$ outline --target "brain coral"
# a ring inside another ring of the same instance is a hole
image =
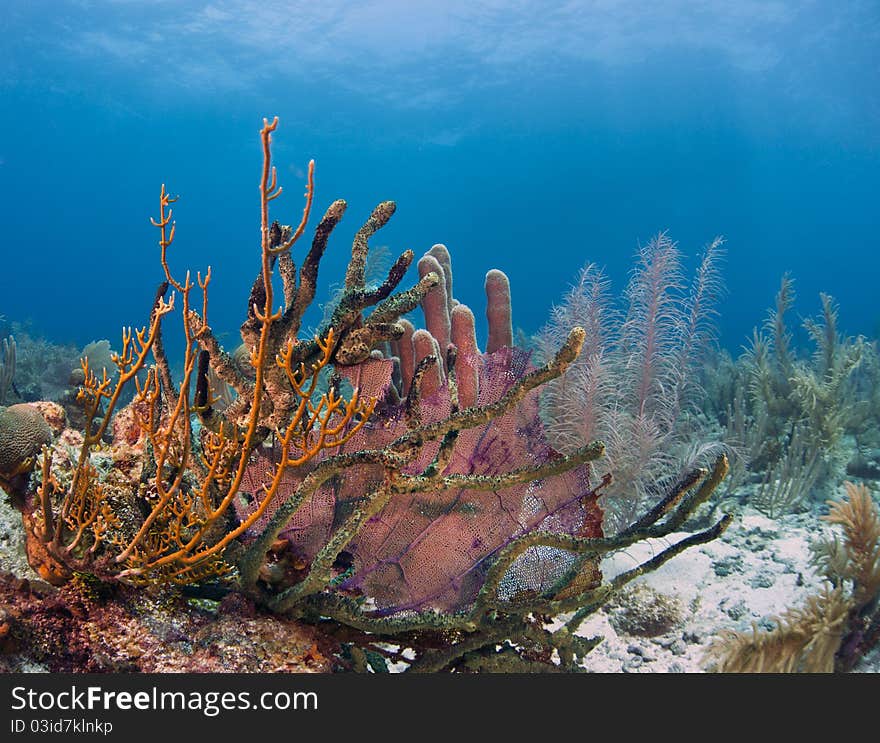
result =
[[[42,446],[51,442],[51,429],[39,411],[31,405],[23,403],[0,409],[0,479],[10,479],[26,470],[40,452]]]

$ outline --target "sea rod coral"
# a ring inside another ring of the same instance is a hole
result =
[[[45,447],[33,478],[18,486],[30,562],[50,582],[63,583],[74,573],[133,584],[178,583],[192,590],[237,591],[261,606],[319,624],[350,628],[340,635],[351,668],[375,667],[384,651],[364,650],[376,636],[395,635],[420,650],[411,670],[549,667],[553,649],[567,669],[595,644],[573,634],[582,619],[630,581],[691,546],[717,537],[730,521],[728,517],[665,548],[645,563],[604,583],[598,565],[601,556],[646,538],[670,536],[711,494],[728,469],[724,456],[710,470],[691,470],[667,486],[656,505],[609,539],[603,533],[599,496],[611,477],[593,478],[589,467],[605,453],[603,443],[589,443],[562,456],[547,443],[538,412],[537,389],[562,374],[580,353],[586,331],[574,326],[543,365],[534,366],[526,352],[512,347],[508,283],[499,271],[486,276],[490,335],[486,353],[478,350],[471,311],[452,300],[451,258],[437,245],[419,264],[420,280],[410,289],[396,292],[415,256],[409,249],[398,257],[379,287],[367,287],[365,273],[370,237],[394,215],[394,202],[380,203],[355,235],[341,296],[326,323],[309,339],[299,338],[304,314],[315,298],[319,263],[347,204],[338,199],[324,213],[298,271],[290,251],[306,230],[314,195],[314,162],[310,163],[303,215],[295,229],[269,220],[269,205],[281,192],[270,156],[277,117],[261,129],[261,261],[240,333],[248,353],[244,366],[222,348],[208,320],[211,270],[177,279],[168,261],[174,239],[173,198],[162,186],[157,226],[163,275],[146,327],[124,330],[114,376],[83,363],[84,432],[67,432]],[[179,307],[184,342],[182,379],[175,383],[162,341],[166,322]],[[429,329],[417,331],[401,317],[422,304]],[[567,625],[550,633],[543,618],[573,611]],[[228,404],[217,405],[217,379],[235,392]],[[134,402],[119,409],[124,389],[135,386]],[[273,277],[281,279],[283,301],[277,309]]]

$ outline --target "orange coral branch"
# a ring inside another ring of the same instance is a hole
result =
[[[223,551],[262,517],[280,488],[286,468],[302,466],[325,449],[342,445],[361,429],[374,410],[375,400],[364,401],[356,390],[347,402],[332,390],[313,400],[320,373],[330,362],[338,341],[332,327],[313,341],[319,357],[307,366],[292,340],[278,353],[272,326],[282,318],[282,311],[273,312],[272,274],[276,255],[288,251],[306,229],[314,193],[314,160],[309,163],[303,215],[295,230],[286,229],[286,239],[273,247],[270,241],[269,203],[281,194],[277,172],[271,161],[271,135],[278,123],[277,117],[262,127],[263,163],[260,182],[261,202],[261,286],[256,290],[252,310],[259,327],[249,355],[255,377],[243,400],[239,428],[224,421],[215,429],[203,431],[201,452],[192,452],[192,415],[205,413],[206,407],[192,408],[191,395],[192,382],[205,335],[211,332],[207,322],[210,267],[193,282],[189,271],[182,282],[174,278],[168,262],[168,251],[176,236],[171,205],[178,200],[161,187],[158,217],[150,220],[159,231],[160,260],[166,283],[175,289],[167,303],[160,289],[148,327],[135,331],[124,328],[121,351],[112,358],[120,373],[115,383],[105,370],[99,378],[83,360],[84,383],[79,395],[86,407],[86,432],[70,486],[65,490],[56,519],[51,501],[58,487],[51,475],[51,454],[44,455],[44,480],[38,494],[43,513],[41,540],[47,543],[66,563],[88,568],[88,559],[102,559],[104,567],[117,577],[143,580],[156,576],[183,582],[222,574],[227,568],[222,562]],[[90,461],[90,452],[105,433],[124,386],[133,379],[136,388],[133,417],[149,446],[153,475],[144,496],[151,507],[145,517],[124,538],[104,486]],[[263,485],[260,504],[245,520],[230,529],[223,523],[244,478],[251,452],[265,436],[267,410],[277,404],[272,391],[286,380],[278,436],[283,454],[269,481]],[[161,379],[159,367],[148,368],[145,380],[136,378],[151,351],[161,365],[159,342],[161,319],[174,309],[175,292],[180,295],[184,337],[183,377],[178,391]],[[202,293],[201,317],[191,309],[193,290],[197,285]],[[111,546],[117,551],[109,555],[100,548]],[[105,409],[99,423],[94,423],[103,404]]]
[[[160,260],[166,276],[166,281],[180,291],[181,289],[180,285],[172,278],[167,262],[167,249],[174,240],[175,230],[175,224],[172,220],[172,214],[173,212],[170,208],[166,216],[165,210],[170,204],[176,202],[179,197],[171,197],[165,190],[165,185],[163,182],[160,192],[160,215],[158,221],[150,218],[151,223],[160,229],[161,233],[159,244],[161,249],[161,255]],[[170,234],[165,231],[170,222],[171,227]]]

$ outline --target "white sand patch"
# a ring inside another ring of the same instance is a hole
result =
[[[662,595],[678,598],[683,607],[682,621],[664,634],[653,637],[637,636],[618,631],[612,622],[614,609],[606,607],[584,621],[576,633],[581,636],[602,636],[604,641],[584,659],[583,668],[593,672],[634,672],[638,673],[705,672],[707,664],[705,655],[708,645],[723,629],[748,630],[754,623],[769,628],[774,617],[801,604],[824,584],[810,564],[810,543],[827,531],[815,514],[794,515],[771,519],[746,506],[738,512],[725,534],[715,541],[686,550],[654,572],[636,579],[631,585],[643,583]],[[609,579],[645,561],[686,535],[682,533],[634,546],[603,561],[603,575]],[[855,670],[859,672],[880,672],[880,652],[879,648],[862,660]]]

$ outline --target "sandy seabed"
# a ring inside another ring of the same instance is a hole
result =
[[[818,592],[824,582],[811,565],[809,544],[824,533],[833,533],[814,511],[771,519],[747,504],[733,511],[734,519],[724,534],[715,541],[688,549],[654,572],[638,579],[627,594],[585,620],[576,634],[602,637],[603,641],[584,659],[583,666],[589,671],[601,673],[699,673],[708,671],[707,647],[723,630],[750,631],[753,625],[772,630],[774,617],[803,604],[809,595]],[[657,542],[640,544],[603,562],[603,574],[607,578],[630,568],[687,534],[679,533]],[[856,673],[880,673],[880,648],[876,648],[853,669]],[[657,604],[666,609],[666,622],[660,622],[646,635],[639,617],[657,612]],[[669,611],[666,603],[671,603],[678,611]]]

